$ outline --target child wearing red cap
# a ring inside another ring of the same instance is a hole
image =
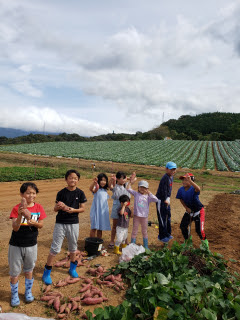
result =
[[[178,178],[182,180],[183,186],[179,188],[179,189],[175,198],[179,199],[186,211],[182,219],[180,226],[183,236],[185,240],[189,238],[188,227],[193,219],[195,223],[195,229],[201,240],[204,240],[208,247],[208,242],[204,230],[205,214],[204,205],[199,201],[200,188],[194,181],[195,179],[193,174],[188,173]]]

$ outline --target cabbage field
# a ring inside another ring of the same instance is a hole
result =
[[[139,164],[161,166],[165,166],[166,162],[171,161],[176,162],[177,166],[182,168],[203,169],[226,171],[240,171],[240,143],[237,141],[196,141],[174,140],[162,141],[164,140],[142,140],[140,141],[110,141],[88,142],[48,142],[42,143],[0,146],[0,152],[14,152],[49,156],[78,158],[103,161],[108,161]]]

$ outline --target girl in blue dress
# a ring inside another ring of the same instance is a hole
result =
[[[93,192],[94,196],[93,201],[90,212],[91,229],[90,233],[90,237],[95,237],[97,232],[97,238],[102,238],[102,231],[110,231],[111,229],[109,214],[109,209],[108,202],[109,196],[107,192],[108,186],[108,178],[105,173],[100,173],[93,181],[90,187],[90,191]]]

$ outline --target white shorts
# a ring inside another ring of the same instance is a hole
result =
[[[117,226],[116,229],[116,239],[115,244],[116,246],[120,246],[120,244],[124,244],[128,236],[128,228],[124,228]]]

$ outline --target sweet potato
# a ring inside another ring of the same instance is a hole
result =
[[[53,299],[53,296],[43,296],[39,299],[42,301],[48,301]],[[54,297],[54,299],[55,299],[55,298]]]
[[[44,295],[47,296],[56,296],[54,297],[59,296],[61,298],[63,298],[63,294],[61,292],[55,291],[52,291],[48,292]]]
[[[80,302],[81,298],[80,296],[78,296],[70,298],[70,301],[73,301]]]
[[[99,297],[103,297],[103,293],[98,289],[94,289],[90,292],[92,297],[94,297],[94,295],[98,295]]]
[[[84,292],[80,298],[81,300],[88,297],[91,297],[91,292],[89,288],[86,292]]]
[[[54,266],[57,267],[62,267],[68,262],[66,261],[59,261],[55,263]]]
[[[52,299],[48,301],[48,306],[51,306],[54,302],[55,298],[52,298]]]
[[[65,268],[70,268],[70,260],[69,260],[62,266]]]
[[[92,279],[88,278],[86,278],[82,281],[87,284],[92,284],[93,283]]]
[[[72,301],[72,307],[71,311],[77,310],[78,308],[78,303],[76,301]]]
[[[54,300],[54,307],[57,312],[59,312],[60,306],[60,299],[58,295]]]
[[[86,299],[82,300],[82,303],[89,305],[93,305],[102,303],[103,302],[103,298],[101,297],[97,298],[93,298],[89,297],[90,298],[84,298]]]
[[[99,279],[97,279],[96,282],[97,284],[102,285],[103,283],[103,281]]]
[[[71,278],[67,280],[68,285],[69,284],[72,284],[77,282],[80,281],[80,278]]]
[[[82,257],[77,259],[78,262],[77,267],[82,266],[84,266],[84,263],[82,261]]]
[[[100,266],[97,268],[97,272],[102,273],[103,273],[103,269],[104,270],[102,266]]]
[[[79,291],[81,293],[82,293],[88,290],[89,288],[90,290],[91,284],[86,284],[86,285],[82,287]]]
[[[122,290],[117,286],[115,284],[114,289],[115,291],[120,292]]]
[[[52,287],[51,285],[47,285],[44,290],[44,294],[46,294],[48,291],[49,293]]]
[[[109,275],[105,277],[104,280],[111,281],[113,282],[115,279],[114,275]]]
[[[67,285],[68,284],[66,280],[59,280],[57,284],[56,283],[55,287],[62,287]]]
[[[63,313],[64,312],[66,307],[67,307],[67,303],[64,303],[64,304],[60,306],[59,313]]]

